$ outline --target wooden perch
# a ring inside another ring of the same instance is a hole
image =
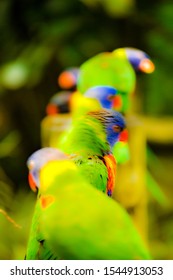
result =
[[[146,136],[145,131],[142,123],[138,116],[131,115],[127,117],[127,125],[129,133],[129,139],[130,159],[127,163],[123,164],[119,164],[117,170],[117,182],[115,188],[114,194],[114,198],[128,211],[136,227],[144,241],[147,243],[148,235],[148,211],[147,206],[148,200],[146,186]]]
[[[173,144],[173,118],[169,117],[157,117],[145,116],[139,115],[139,118],[142,120],[144,127],[147,139],[147,141],[160,144]]]

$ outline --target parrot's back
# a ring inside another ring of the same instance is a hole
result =
[[[101,53],[88,60],[80,66],[80,73],[78,79],[78,90],[82,93],[86,92],[89,88],[98,85],[102,85],[111,86],[117,89],[118,91],[130,93],[133,92],[135,84],[136,78],[135,73],[132,67],[126,58],[118,57],[109,52],[105,53]]]
[[[150,259],[150,256],[133,224],[125,210],[115,201],[108,197],[98,190],[94,188],[84,180],[82,176],[74,170],[70,171],[67,171],[69,177],[64,181],[64,174],[56,177],[41,198],[40,202],[43,207],[41,221],[41,229],[54,253],[59,252],[59,253],[63,259],[108,259],[112,260],[119,259]],[[43,205],[42,202],[44,195],[46,200],[49,196],[53,200],[48,206]],[[61,187],[56,186],[61,182]]]

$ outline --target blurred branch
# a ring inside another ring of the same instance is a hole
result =
[[[22,228],[21,225],[18,224],[6,213],[7,212],[2,209],[0,209],[0,213],[4,215],[7,220],[15,226],[13,227],[20,228],[18,229]]]
[[[146,132],[147,140],[151,142],[163,144],[169,144],[173,143],[173,118],[169,117],[162,117],[162,118],[147,116],[141,116],[142,121],[143,121],[145,132]]]

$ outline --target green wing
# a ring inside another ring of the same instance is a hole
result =
[[[34,214],[32,221],[31,227],[29,240],[28,242],[26,256],[26,260],[43,260],[54,259],[58,259],[58,256],[54,254],[53,253],[50,249],[48,245],[47,246],[47,241],[45,240],[41,230],[40,229],[40,222],[39,224],[42,209],[41,209],[39,201],[37,201],[36,204]]]
[[[108,172],[106,167],[102,159],[95,155],[96,156],[91,155],[93,156],[76,156],[72,158],[72,160],[78,167],[80,174],[83,175],[86,180],[93,186],[99,190],[103,192],[107,192],[106,191],[108,176]]]
[[[114,55],[110,52],[111,53],[101,53],[88,60],[82,64],[80,68],[80,72],[78,82],[78,87],[79,91],[83,93],[90,87],[97,85],[110,85],[123,92],[133,92],[136,80],[135,73],[132,67],[128,61],[125,57],[118,57]]]
[[[108,53],[101,53],[93,57],[85,62],[81,65],[80,70],[77,87],[80,92],[83,93],[91,87],[98,85],[107,85],[112,86],[117,89],[121,96],[123,105],[122,111],[126,111],[129,106],[129,94],[133,93],[135,88],[136,80],[136,75],[134,70],[128,61],[126,57],[119,57],[114,55],[110,52]]]
[[[41,179],[42,183],[41,190],[40,204],[42,208],[41,225],[40,225],[48,243],[56,255],[57,251],[63,259],[110,259],[114,260],[119,259],[149,259],[151,258],[141,239],[128,215],[122,207],[117,202],[106,196],[86,182],[79,173],[77,168],[71,161],[68,167],[64,168],[62,163],[56,162],[52,162],[45,166],[41,173]],[[46,181],[49,174],[53,175],[51,180]],[[47,198],[48,204],[44,204]]]

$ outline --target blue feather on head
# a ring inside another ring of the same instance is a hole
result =
[[[41,168],[48,162],[52,160],[61,160],[69,158],[61,151],[55,148],[47,147],[44,148],[42,148],[36,151],[28,158],[27,162],[27,166],[29,170],[29,174],[32,178],[32,180],[35,185],[35,187],[39,188],[40,184],[40,182],[39,177]],[[31,187],[32,189],[32,186]]]
[[[150,58],[145,52],[138,49],[132,48],[124,48],[126,55],[128,59],[128,60],[136,71],[139,71],[147,73],[152,73],[154,71],[155,67],[153,63],[150,59]]]
[[[117,93],[117,91],[114,87],[110,86],[94,86],[96,87],[92,87],[87,90],[84,95],[85,97],[94,98],[98,100],[103,108],[110,109],[113,107],[113,102],[114,98]]]
[[[98,111],[92,112],[87,113],[100,121],[103,125],[106,131],[107,139],[108,142],[111,148],[112,148],[117,141],[118,141],[120,134],[126,126],[125,120],[121,113],[118,112],[110,109],[103,109]]]

